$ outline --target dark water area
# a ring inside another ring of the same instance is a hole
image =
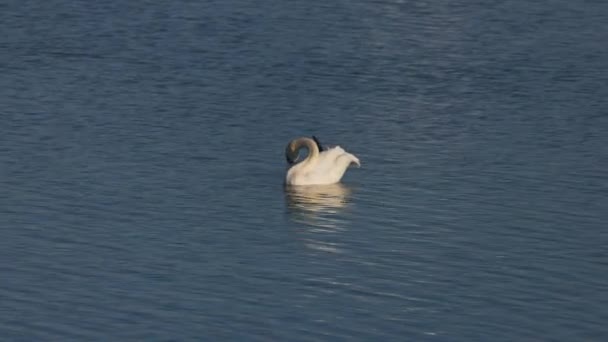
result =
[[[379,341],[602,341],[608,339],[608,57],[608,3],[601,1],[512,1],[494,4],[476,1],[196,1],[94,2],[76,1],[20,2],[8,0],[0,4],[0,333],[2,340],[231,340],[284,341],[356,340]],[[363,167],[349,170],[339,185],[285,190],[285,146],[290,139],[315,134],[327,145],[340,145],[360,158]]]

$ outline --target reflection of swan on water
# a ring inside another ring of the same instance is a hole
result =
[[[288,209],[292,213],[295,220],[319,228],[334,230],[339,230],[342,225],[342,221],[339,214],[350,206],[349,200],[351,193],[351,189],[340,183],[328,185],[294,186],[286,186],[285,190]]]
[[[339,182],[348,167],[352,164],[360,166],[359,159],[353,155],[345,151],[339,146],[324,150],[316,138],[312,139],[303,137],[292,140],[286,147],[286,158],[290,167],[287,172],[286,179],[286,184],[291,185],[300,185],[333,184]],[[303,148],[308,149],[308,155],[303,161],[297,162],[300,151]]]
[[[292,186],[285,186],[285,192],[287,205],[290,216],[296,222],[304,224],[306,228],[302,231],[304,235],[303,239],[304,243],[307,247],[315,250],[334,253],[338,253],[343,251],[340,243],[332,241],[331,235],[346,230],[348,223],[343,214],[351,204],[350,201],[351,189],[340,183],[328,185]]]
[[[288,204],[291,208],[299,209],[310,212],[327,213],[334,213],[341,208],[345,208],[348,204],[348,198],[351,193],[351,189],[340,183],[334,183],[336,184],[322,185],[296,186],[286,186],[286,193]]]

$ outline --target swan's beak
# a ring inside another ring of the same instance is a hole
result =
[[[287,146],[286,148],[285,155],[287,163],[290,165],[294,164],[297,160],[298,156],[298,152],[295,148],[295,144],[292,143],[294,142],[290,142]]]

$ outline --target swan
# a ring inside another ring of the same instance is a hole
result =
[[[313,136],[313,139],[306,137],[296,138],[288,143],[285,153],[287,161],[290,166],[286,175],[285,181],[287,185],[312,185],[333,184],[339,182],[348,167],[352,164],[354,164],[360,167],[359,159],[338,146],[324,150],[317,138]],[[307,157],[302,162],[297,162],[300,150],[305,147],[308,151]]]

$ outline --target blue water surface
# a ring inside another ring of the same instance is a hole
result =
[[[608,4],[604,1],[369,1],[80,1],[7,1],[0,4],[0,331],[1,340],[78,341],[100,340],[399,341],[606,341],[608,337],[608,43]],[[362,168],[349,170],[340,185],[285,190],[285,146],[290,139],[314,134],[326,145],[339,145],[361,158]]]

